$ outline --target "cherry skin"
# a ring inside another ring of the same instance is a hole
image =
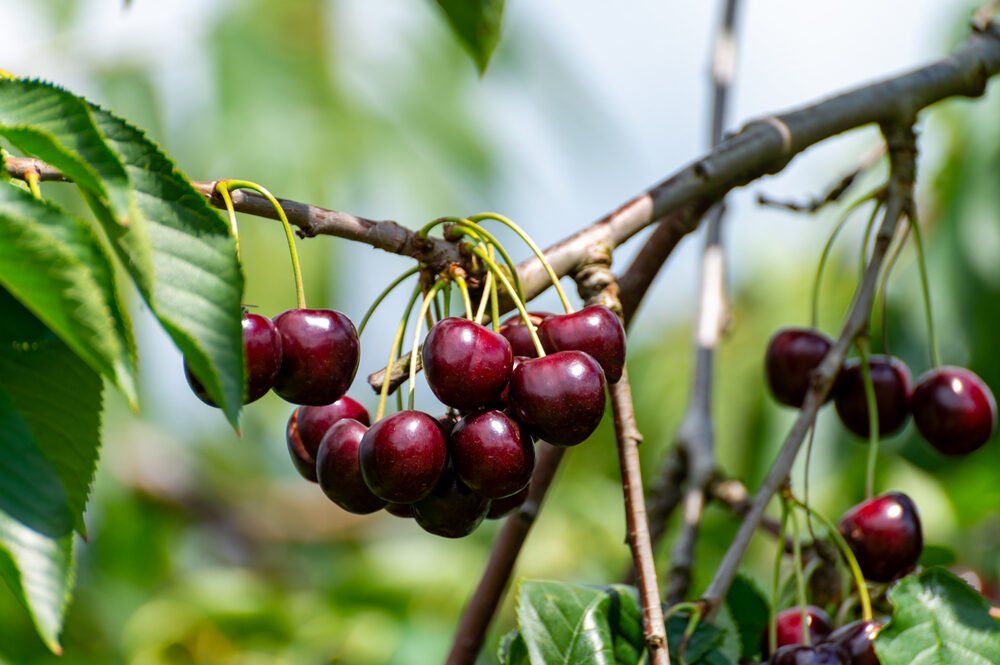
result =
[[[770,660],[770,665],[851,665],[847,655],[839,646],[830,644],[820,644],[816,646],[792,645],[783,647],[777,650]]]
[[[876,355],[869,358],[869,365],[876,401],[880,437],[886,437],[896,433],[904,427],[909,417],[912,382],[908,367],[898,358]],[[869,415],[863,377],[863,369],[860,360],[852,360],[845,364],[839,376],[835,390],[835,407],[840,420],[849,431],[862,438],[869,438]]]
[[[385,504],[384,510],[391,515],[402,518],[413,518],[414,516],[412,504],[390,503]]]
[[[599,364],[588,354],[578,351],[562,351],[540,358],[529,359],[522,362],[511,377],[509,399],[514,416],[537,437],[557,446],[572,446],[581,443],[594,431],[602,419],[605,408],[605,375]]]
[[[288,450],[294,466],[305,479],[317,482],[316,457],[322,438],[335,423],[346,418],[351,418],[367,426],[371,425],[368,411],[359,403],[350,397],[344,396],[332,404],[321,406],[300,406],[293,410],[286,427],[286,441]]]
[[[471,534],[481,523],[489,511],[490,500],[477,494],[461,481],[450,466],[429,495],[412,505],[415,520],[419,526],[429,533],[448,538],[460,538]]]
[[[601,365],[608,383],[616,383],[621,377],[624,367],[626,351],[626,338],[624,328],[618,316],[606,306],[596,304],[587,306],[576,312],[546,318],[539,326],[538,334],[547,353],[572,350],[582,351],[592,356]]]
[[[828,642],[839,646],[847,653],[850,665],[881,665],[874,648],[874,642],[881,628],[880,624],[873,621],[860,620],[844,625],[836,630],[827,638]]]
[[[438,322],[429,331],[422,348],[423,367],[429,386],[437,398],[446,405],[460,409],[469,409],[498,402],[502,392],[510,378],[513,360],[511,346],[505,337],[469,320],[450,316]]]
[[[445,469],[447,458],[447,443],[439,424],[434,418],[422,412],[410,410],[398,412],[375,423],[364,435],[360,443],[358,452],[361,470],[364,480],[373,493],[384,501],[396,503],[413,503],[429,494],[441,477]]]
[[[765,371],[768,385],[775,399],[781,404],[798,408],[801,407],[810,385],[811,374],[818,366],[833,344],[829,337],[812,328],[789,328],[781,329],[773,335],[769,342],[765,357]]]
[[[844,514],[839,523],[839,529],[856,557],[865,579],[875,582],[889,582],[913,569],[921,555],[923,544],[921,524],[915,505],[908,496],[900,492],[889,492],[858,504]]]
[[[537,357],[537,352],[529,332],[520,315],[516,314],[503,322],[498,332],[510,341],[514,356]],[[547,318],[554,315],[547,312],[528,312],[528,317],[536,328]]]
[[[944,454],[954,456],[967,454],[978,449],[990,439],[996,427],[997,411],[995,399],[990,389],[982,379],[968,369],[953,367],[943,367],[926,372],[918,381],[912,397],[911,406],[916,427],[921,434],[931,445]]]
[[[268,318],[258,314],[244,313],[242,319],[243,348],[245,365],[245,384],[243,404],[249,404],[264,396],[273,386],[282,361],[282,345],[280,336],[274,323]],[[192,390],[199,399],[210,406],[217,406],[209,396],[203,385],[193,374],[185,361],[184,368],[186,378]]]
[[[802,614],[799,606],[784,609],[776,615],[776,648],[802,644]],[[810,605],[805,608],[810,641],[814,644],[821,642],[833,631],[833,625],[828,615],[820,608]],[[766,627],[761,642],[763,655],[766,656],[770,653],[769,631]]]
[[[347,418],[335,423],[323,437],[316,456],[316,469],[319,485],[328,498],[346,511],[357,514],[368,514],[378,511],[387,504],[374,495],[365,483],[360,470],[358,450],[361,440],[369,428],[358,420]]]
[[[353,381],[358,367],[360,346],[355,326],[346,315],[332,310],[294,309],[283,313],[275,319],[275,324],[281,335],[283,358],[280,370],[275,381],[274,390],[280,397],[292,403],[318,406],[333,403],[345,394]]]
[[[492,500],[489,512],[487,514],[486,519],[499,519],[504,517],[516,510],[524,503],[528,496],[530,488],[530,484],[520,491],[507,497]]]
[[[450,455],[459,478],[475,492],[487,498],[498,499],[514,494],[525,488],[530,480],[534,466],[535,454],[532,438],[524,427],[498,409],[469,413],[455,425],[451,435]]]

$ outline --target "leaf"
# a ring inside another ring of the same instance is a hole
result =
[[[682,612],[669,617],[666,624],[668,644],[672,663],[684,663],[688,665],[732,665],[733,661],[725,655],[724,651],[727,639],[723,629],[711,623],[703,621],[699,622],[694,632],[687,641],[684,653],[684,660],[680,658],[679,649],[684,640],[684,633],[688,626],[689,620],[689,615]]]
[[[497,657],[500,665],[529,665],[530,661],[524,640],[519,631],[515,629],[506,634],[502,639],[498,648]]]
[[[608,619],[612,632],[616,662],[620,665],[630,665],[640,662],[645,652],[645,643],[638,590],[634,587],[625,585],[610,585],[603,588],[609,594],[612,601],[608,611]]]
[[[741,573],[736,576],[726,596],[726,604],[736,624],[741,644],[741,658],[753,658],[760,652],[761,640],[769,620],[770,605],[766,595],[756,580]]]
[[[135,348],[130,325],[124,310],[119,304],[110,258],[91,227],[52,204],[37,200],[20,189],[0,183],[0,283],[25,305],[98,373],[112,380],[133,404],[136,400],[135,375]]]
[[[504,8],[504,0],[437,0],[437,3],[443,11],[454,34],[475,62],[480,73],[484,73],[494,50],[499,42]]]
[[[928,568],[934,566],[949,566],[954,565],[959,560],[954,550],[945,546],[937,545],[925,545],[921,553],[919,560],[920,567]]]
[[[88,191],[105,211],[119,224],[126,224],[131,220],[132,202],[130,184],[123,165],[97,129],[87,103],[82,99],[52,84],[35,80],[11,79],[0,79],[0,135],[25,152],[36,156],[59,169],[84,190]]]
[[[875,642],[876,653],[883,665],[993,665],[1000,662],[1000,623],[989,615],[989,603],[963,581],[943,568],[930,568],[919,574],[906,577],[890,592],[889,599],[893,606],[892,619],[880,632]]]
[[[191,185],[164,153],[139,130],[108,112],[93,105],[90,111],[108,143],[122,159],[133,188],[138,211],[138,221],[125,229],[101,219],[112,242],[150,307],[211,396],[235,427],[243,397],[243,356],[241,314],[243,276],[236,254],[235,242],[225,221]]]
[[[532,665],[547,665],[551,663],[573,663],[579,665],[616,665],[612,633],[606,616],[611,603],[611,596],[600,588],[546,581],[529,581],[521,582],[516,607],[519,629],[524,640]]]

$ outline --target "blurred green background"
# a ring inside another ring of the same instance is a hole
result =
[[[704,73],[714,12],[676,18],[668,30],[699,55],[694,64],[675,57],[659,68],[666,89],[644,98],[608,96],[608,80],[634,91],[652,87],[622,54],[611,64],[566,46],[579,28],[615,19],[582,2],[588,20],[571,27],[510,1],[505,38],[484,80],[480,80],[429,3],[287,2],[194,2],[164,20],[148,0],[133,0],[142,30],[107,26],[135,19],[116,2],[39,1],[29,10],[0,1],[0,56],[21,55],[16,74],[49,76],[145,127],[193,178],[239,177],[259,181],[279,195],[414,225],[440,215],[494,208],[518,218],[544,244],[565,235],[698,154],[704,125]],[[358,518],[341,512],[297,476],[286,456],[282,430],[291,407],[271,395],[246,410],[239,439],[185,387],[178,358],[148,317],[136,314],[142,338],[143,413],[132,415],[116,395],[111,398],[101,465],[87,520],[91,540],[80,544],[77,591],[67,618],[62,659],[46,654],[24,611],[0,588],[0,661],[15,665],[55,662],[150,665],[221,664],[429,663],[442,660],[459,612],[482,567],[498,525],[490,522],[464,541],[438,540],[406,521],[383,515]],[[811,218],[754,208],[756,190],[808,198],[856,164],[875,134],[866,131],[796,162],[790,174],[736,195],[732,208],[733,325],[719,357],[716,400],[718,453],[724,469],[756,487],[792,419],[763,391],[761,360],[768,337],[779,325],[807,323],[812,273],[835,209]],[[994,83],[986,100],[944,103],[923,119],[922,205],[940,349],[946,363],[967,365],[1000,389],[1000,122],[1000,96]],[[517,576],[600,583],[618,580],[628,562],[615,451],[607,422],[593,439],[569,455],[522,556]],[[884,445],[877,485],[910,492],[921,510],[928,543],[946,547],[989,580],[1000,576],[1000,446],[996,441],[966,460],[943,459],[917,438],[911,427]],[[697,241],[691,239],[643,308],[630,354],[646,477],[655,476],[685,407],[691,363],[690,334]],[[324,237],[300,243],[310,303],[340,308],[359,320],[368,302],[407,262]],[[813,460],[812,500],[833,519],[863,496],[866,447],[845,434],[828,408],[821,417]],[[272,222],[244,218],[241,228],[249,301],[271,316],[292,305],[292,284],[279,230]],[[928,368],[927,339],[912,248],[903,254],[891,280],[888,312],[891,347],[918,375]],[[765,33],[751,3],[735,118],[818,94],[805,85],[767,103],[766,42],[780,38]],[[824,285],[821,324],[835,332],[855,284],[862,222],[859,217],[843,237]],[[712,506],[698,551],[695,590],[706,583],[736,528],[735,519]],[[374,405],[361,377],[382,362],[397,301],[391,300],[364,338],[365,356],[353,394]],[[946,23],[923,29],[911,63],[936,57],[963,34],[964,14],[951,7]],[[672,121],[662,135],[647,134],[630,109],[649,106]],[[854,81],[907,63],[871,56],[843,75]],[[762,537],[749,554],[747,567],[765,581],[774,549]],[[163,42],[163,58],[115,41],[123,34]],[[494,662],[492,644],[513,622],[508,601],[482,662]],[[855,2],[858,17],[844,21],[841,41],[874,10]],[[636,62],[661,58],[656,44],[633,53]],[[690,103],[662,106],[663,95],[688,94]],[[622,22],[643,21],[642,9],[630,9]],[[820,76],[820,93],[840,83]],[[873,173],[858,190],[874,186],[882,173]]]

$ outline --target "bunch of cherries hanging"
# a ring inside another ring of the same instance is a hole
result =
[[[492,213],[433,221],[418,232],[424,237],[441,225],[469,258],[470,272],[455,264],[436,274],[424,264],[407,271],[383,290],[361,322],[361,333],[375,310],[392,290],[413,276],[417,282],[396,331],[383,380],[374,425],[366,408],[345,394],[355,378],[359,360],[359,333],[348,317],[336,311],[305,309],[293,237],[281,207],[272,199],[287,231],[300,304],[271,321],[259,314],[243,314],[246,379],[245,403],[254,401],[273,388],[280,397],[299,406],[291,413],[286,430],[287,445],[294,467],[342,509],[359,515],[384,510],[399,517],[411,517],[429,533],[454,538],[471,534],[485,518],[500,518],[525,501],[535,461],[535,439],[557,446],[575,446],[590,437],[604,416],[606,384],[619,381],[625,362],[625,333],[618,316],[604,305],[591,305],[574,312],[545,256],[525,232],[507,218]],[[515,265],[504,248],[481,223],[491,220],[505,225],[526,242],[544,266],[565,308],[565,314],[528,313]],[[412,350],[408,359],[408,405],[404,409],[402,390],[397,390],[397,412],[386,415],[392,368],[402,359],[402,344],[414,310]],[[439,418],[413,408],[417,368],[422,367],[430,390],[447,409]],[[219,194],[229,203],[228,190],[237,187],[253,189],[271,198],[263,188],[243,181],[220,182]],[[500,325],[500,298],[511,301],[519,313]],[[188,366],[188,381],[201,400],[213,404]],[[453,289],[460,295],[463,316],[451,316]],[[489,306],[492,330],[483,323]],[[420,346],[424,321],[430,329]],[[479,295],[474,309],[472,293]]]

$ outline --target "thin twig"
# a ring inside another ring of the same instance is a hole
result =
[[[868,152],[857,166],[828,189],[824,195],[818,196],[807,202],[801,203],[795,201],[776,199],[762,193],[758,194],[757,201],[759,205],[771,207],[797,212],[812,214],[817,212],[823,208],[840,200],[854,184],[860,176],[877,164],[885,153],[884,144],[879,143]]]

